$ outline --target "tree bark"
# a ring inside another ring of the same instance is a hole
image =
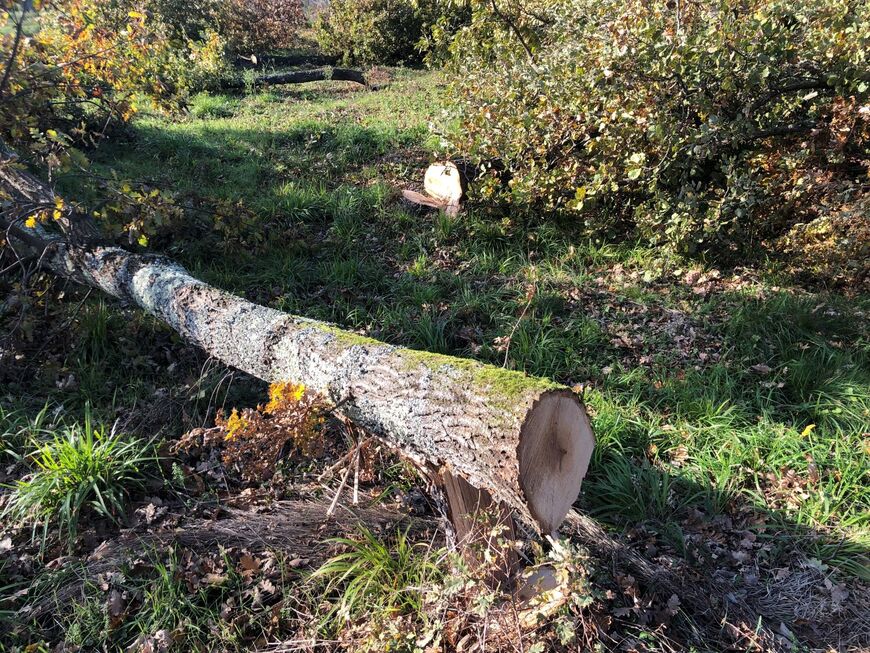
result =
[[[178,264],[163,256],[134,254],[118,247],[82,245],[59,239],[47,241],[45,231],[28,229],[20,217],[7,225],[11,237],[38,255],[41,267],[136,305],[161,319],[188,341],[231,366],[269,382],[293,380],[326,396],[349,417],[419,462],[434,466],[442,466],[516,511],[523,520],[545,534],[555,532],[578,495],[595,443],[583,404],[570,389],[547,380],[464,359],[400,348],[348,332],[329,324],[291,315],[252,303],[197,280]],[[6,166],[0,177],[0,185],[13,200],[30,197],[37,180],[20,169]],[[44,251],[33,251],[38,242]]]
[[[259,76],[254,79],[254,86],[267,85],[294,84],[317,81],[351,81],[364,85],[368,85],[365,77],[361,71],[342,68],[319,68],[317,69],[301,70],[268,74]],[[245,85],[243,80],[237,79],[224,83],[224,88],[241,88]]]
[[[233,63],[237,66],[250,69],[269,67],[284,67],[308,65],[321,66],[333,66],[339,62],[339,58],[335,56],[324,55],[320,54],[301,54],[297,55],[257,55],[255,59],[248,57],[238,56]]]

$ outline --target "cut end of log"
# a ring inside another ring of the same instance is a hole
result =
[[[578,495],[594,449],[594,438],[587,414],[579,399],[570,391],[554,391],[543,394],[530,410],[522,429],[517,452],[519,461],[519,481],[531,514],[541,527],[543,533],[554,533],[564,519]]]
[[[455,164],[449,161],[444,163],[438,163],[430,165],[424,174],[424,189],[431,197],[449,204],[458,204],[464,195],[466,188],[466,182]]]

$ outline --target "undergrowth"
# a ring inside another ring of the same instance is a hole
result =
[[[311,575],[311,580],[322,582],[324,595],[330,599],[330,607],[324,614],[322,625],[326,633],[335,633],[364,614],[376,614],[385,619],[402,614],[425,614],[425,595],[440,583],[445,570],[445,551],[436,549],[427,544],[415,543],[409,539],[408,530],[396,532],[393,537],[386,539],[379,537],[367,528],[361,527],[358,537],[336,538],[330,541],[331,545],[339,548],[341,552],[330,558]]]
[[[117,522],[123,519],[129,495],[143,488],[148,476],[154,473],[157,460],[151,442],[133,438],[93,423],[90,410],[86,409],[83,422],[68,425],[50,435],[45,441],[34,439],[27,443],[34,448],[25,457],[34,470],[15,483],[10,501],[3,515],[14,523],[31,523],[34,539],[41,524],[43,544],[51,528],[56,528],[71,549],[74,545],[80,520],[86,512]]]

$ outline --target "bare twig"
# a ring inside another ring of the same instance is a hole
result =
[[[505,347],[505,355],[503,365],[506,369],[509,359],[509,352],[512,339],[519,325],[524,318],[536,294],[535,289],[532,289],[532,291],[528,293],[528,300],[521,313],[514,325],[508,337]]]
[[[534,61],[534,54],[522,34],[522,33],[514,21],[500,11],[496,3],[496,0],[490,0],[493,12],[498,18],[510,28],[525,51],[530,59]]]
[[[352,467],[352,465],[348,465],[333,499],[326,513],[326,519],[330,518],[334,512],[343,491],[347,483]],[[354,456],[355,460],[358,459],[359,453],[359,444],[354,449]]]
[[[353,498],[352,502],[355,507],[359,502],[359,467],[361,455],[362,442],[356,446],[356,454],[354,458],[354,481]]]

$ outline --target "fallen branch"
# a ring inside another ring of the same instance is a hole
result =
[[[331,538],[348,535],[360,524],[375,532],[390,532],[401,526],[418,535],[436,530],[438,523],[418,517],[411,517],[366,495],[365,505],[355,507],[342,505],[341,519],[325,519],[326,506],[323,500],[289,500],[272,502],[267,509],[245,509],[223,506],[215,517],[186,516],[175,529],[148,528],[147,532],[123,531],[119,538],[108,540],[85,559],[66,558],[65,567],[80,572],[67,575],[51,592],[28,603],[18,614],[24,620],[40,619],[68,608],[70,603],[82,597],[86,585],[99,576],[119,569],[128,561],[147,557],[170,547],[189,547],[199,552],[218,547],[260,551],[271,550],[292,552],[293,557],[305,560],[304,569],[315,568],[330,555],[330,549],[322,543]]]
[[[288,84],[295,84],[318,81],[349,81],[364,85],[368,85],[363,73],[357,70],[341,68],[318,68],[313,69],[274,73],[259,76],[254,79],[254,86],[262,86]],[[243,79],[233,79],[224,83],[224,87],[229,89],[236,88],[242,88],[246,85]]]

